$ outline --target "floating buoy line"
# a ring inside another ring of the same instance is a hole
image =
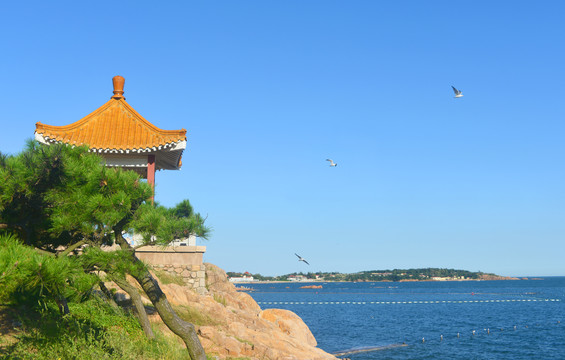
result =
[[[429,342],[441,342],[449,340],[456,340],[460,341],[465,338],[470,339],[486,336],[496,336],[497,334],[512,333],[518,332],[522,330],[527,331],[535,330],[537,328],[548,328],[554,326],[558,326],[562,325],[560,320],[542,323],[537,323],[533,325],[522,324],[520,325],[511,325],[506,327],[502,326],[494,327],[478,327],[478,329],[472,329],[465,331],[460,331],[450,335],[446,335],[439,333],[433,337],[428,334],[427,337],[422,337],[419,341],[417,337],[412,341],[407,341],[403,344],[409,343],[418,344],[418,343],[425,344]]]
[[[460,331],[451,335],[446,335],[439,333],[433,337],[429,334],[424,337],[413,337],[412,340],[406,340],[401,343],[392,344],[383,346],[371,347],[363,347],[340,351],[332,353],[334,356],[339,357],[364,352],[369,352],[387,350],[403,347],[416,345],[427,346],[434,343],[440,343],[446,341],[463,341],[466,339],[473,339],[483,337],[495,336],[498,334],[511,333],[515,333],[522,330],[527,331],[531,331],[537,328],[547,328],[551,326],[561,326],[561,320],[551,322],[539,323],[530,326],[525,324],[517,325],[511,325],[507,327],[487,327],[475,329],[471,329],[464,331]]]
[[[369,352],[387,350],[418,344],[426,346],[429,344],[438,343],[453,340],[459,341],[505,333],[513,333],[522,330],[530,330],[539,327],[561,325],[561,321],[559,320],[550,323],[542,324],[538,323],[530,326],[526,324],[494,327],[478,327],[478,329],[460,330],[453,334],[439,333],[434,336],[415,337],[410,340],[407,339],[401,343],[375,347],[368,347],[345,350],[333,353],[333,355],[338,357],[365,352]],[[262,305],[397,305],[420,304],[445,304],[478,303],[506,303],[529,302],[561,302],[561,299],[547,298],[530,298],[528,299],[501,299],[479,300],[440,300],[418,301],[258,301],[257,304]]]
[[[426,301],[313,301],[309,302],[303,301],[289,301],[267,302],[258,301],[257,304],[262,305],[369,305],[373,304],[384,305],[390,304],[394,305],[403,304],[429,304],[452,303],[486,303],[521,302],[557,302],[562,301],[559,299],[499,299],[495,300],[448,300]]]

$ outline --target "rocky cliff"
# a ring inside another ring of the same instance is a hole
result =
[[[254,300],[248,294],[236,291],[235,286],[228,282],[225,272],[212,264],[206,264],[206,286],[209,292],[204,295],[199,295],[194,291],[186,287],[174,284],[160,284],[170,303],[180,309],[189,309],[206,319],[205,324],[195,324],[201,342],[207,353],[220,359],[237,358],[242,357],[252,359],[281,360],[316,360],[335,359],[337,358],[316,347],[317,343],[311,332],[304,322],[297,315],[290,311],[278,309],[272,309],[262,310]]]

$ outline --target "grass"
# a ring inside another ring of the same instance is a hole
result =
[[[251,342],[247,340],[236,337],[235,338],[235,339],[242,343],[244,343],[252,347],[253,348],[254,348],[254,344]]]
[[[193,308],[188,306],[175,306],[174,310],[180,318],[195,325],[202,326],[211,326],[220,325],[221,323],[208,315],[200,312]]]
[[[223,305],[224,306],[226,306],[226,301],[225,297],[215,294],[213,294],[213,297],[215,301]]]
[[[176,284],[181,286],[185,286],[186,284],[184,280],[181,276],[171,274],[165,271],[157,269],[151,269],[163,284]]]
[[[136,319],[119,309],[115,309],[95,298],[79,304],[69,304],[71,314],[61,317],[56,309],[47,309],[39,313],[31,311],[25,308],[3,308],[2,313],[10,312],[8,321],[14,322],[14,318],[22,325],[8,333],[10,341],[0,342],[0,359],[42,360],[73,359],[89,360],[108,359],[140,360],[167,359],[178,360],[187,358],[186,349],[172,338],[164,336],[158,329],[154,329],[156,339],[151,341],[146,338]]]

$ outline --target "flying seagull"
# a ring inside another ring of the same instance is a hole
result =
[[[336,167],[337,165],[337,163],[334,163],[332,159],[327,159],[325,160],[330,162],[330,165],[328,166],[332,167]]]
[[[453,86],[452,87],[452,88],[455,94],[455,98],[459,98],[464,96],[463,95],[461,91],[457,89]]]
[[[303,258],[299,255],[295,253],[295,254],[298,258],[298,261],[302,261],[308,265],[310,264]]]

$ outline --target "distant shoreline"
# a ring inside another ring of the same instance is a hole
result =
[[[306,274],[302,273],[295,273],[273,276],[266,276],[259,274],[253,274],[249,272],[226,272],[230,281],[236,283],[259,282],[265,282],[269,283],[274,282],[376,282],[441,281],[471,281],[494,280],[519,280],[540,279],[540,277],[527,276],[519,277],[504,276],[491,273],[477,272],[473,272],[466,270],[438,268],[419,268],[415,269],[373,270],[364,271],[353,273],[325,272],[319,271],[314,273],[310,272]]]
[[[422,280],[411,280],[389,281],[386,280],[382,281],[327,281],[323,280],[293,281],[286,280],[286,281],[281,280],[271,281],[229,281],[233,284],[243,285],[244,284],[265,284],[288,283],[295,283],[299,284],[310,283],[308,284],[316,283],[320,284],[327,283],[387,283],[410,282],[449,282],[488,281],[505,281],[528,280],[544,280],[544,278],[536,277],[530,277],[532,278],[524,277],[519,278],[515,277],[499,277],[501,278],[483,279],[463,279],[441,280],[434,280],[430,279]]]

